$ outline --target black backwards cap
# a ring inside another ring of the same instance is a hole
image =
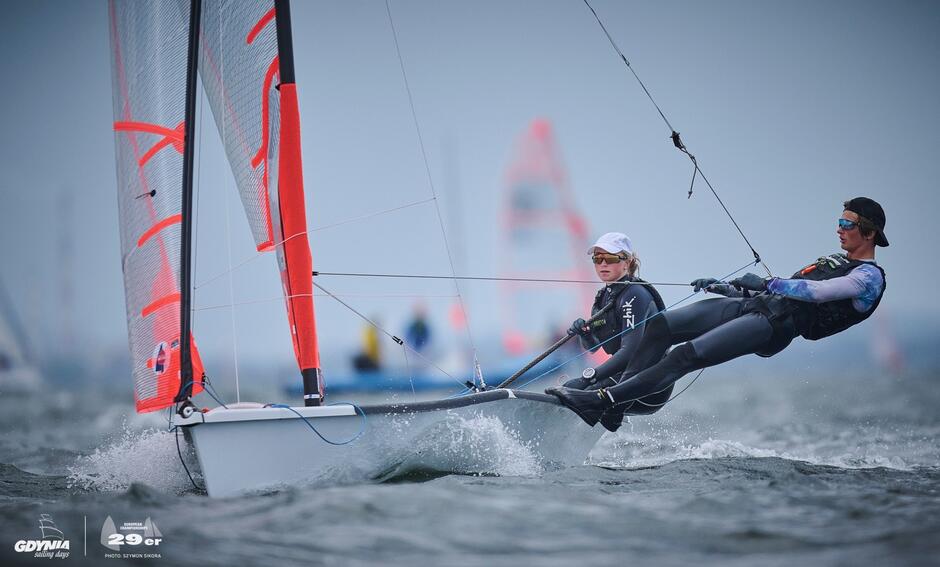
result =
[[[859,226],[863,228],[876,231],[875,243],[877,246],[888,247],[889,243],[884,233],[884,229],[886,221],[885,213],[881,205],[874,200],[866,197],[857,197],[845,202],[844,203],[844,209],[856,213],[860,218]]]

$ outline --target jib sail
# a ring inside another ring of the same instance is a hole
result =
[[[276,252],[295,354],[304,378],[306,404],[317,405],[322,398],[312,290],[312,263],[307,234],[301,159],[299,112],[294,78],[288,2],[279,0],[244,1],[204,0],[200,57],[200,73],[258,250]]]

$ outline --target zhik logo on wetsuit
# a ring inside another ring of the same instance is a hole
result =
[[[66,539],[63,532],[57,528],[50,514],[41,514],[39,518],[39,527],[41,534],[41,539],[19,540],[14,545],[14,550],[19,553],[33,553],[34,558],[55,558],[64,559],[70,556],[70,540]]]
[[[623,305],[623,317],[625,325],[632,329],[635,327],[634,314],[632,310],[632,304],[636,297],[634,297],[628,301],[625,301]]]

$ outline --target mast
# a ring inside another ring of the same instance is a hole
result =
[[[192,394],[193,371],[191,345],[191,307],[192,299],[191,278],[193,175],[194,166],[196,93],[198,50],[200,30],[202,0],[191,0],[188,44],[185,111],[185,127],[183,161],[181,227],[180,306],[181,331],[180,336],[180,388],[175,401],[183,401]]]
[[[283,240],[282,249],[285,265],[282,275],[295,350],[303,382],[305,406],[320,406],[324,401],[324,386],[321,375],[314,311],[312,277],[312,257],[307,236],[306,213],[303,183],[300,124],[295,80],[289,0],[275,0],[275,18],[277,35],[280,112],[280,140],[278,161],[279,167],[277,185],[280,231]]]

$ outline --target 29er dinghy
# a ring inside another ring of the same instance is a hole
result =
[[[324,386],[320,369],[312,288],[312,263],[307,234],[300,146],[300,128],[288,0],[164,0],[145,2],[112,0],[109,6],[112,53],[112,78],[120,224],[129,338],[138,413],[175,407],[172,422],[192,442],[209,496],[223,496],[315,481],[382,477],[420,456],[421,467],[444,472],[475,472],[471,446],[442,455],[427,455],[439,446],[428,443],[456,421],[479,418],[498,419],[507,432],[545,464],[580,465],[602,432],[589,428],[551,396],[500,389],[450,399],[397,405],[323,405]],[[304,387],[304,407],[243,404],[199,410],[190,399],[205,388],[203,366],[191,330],[192,186],[197,82],[201,78],[259,251],[274,251],[280,271],[293,346]]]

